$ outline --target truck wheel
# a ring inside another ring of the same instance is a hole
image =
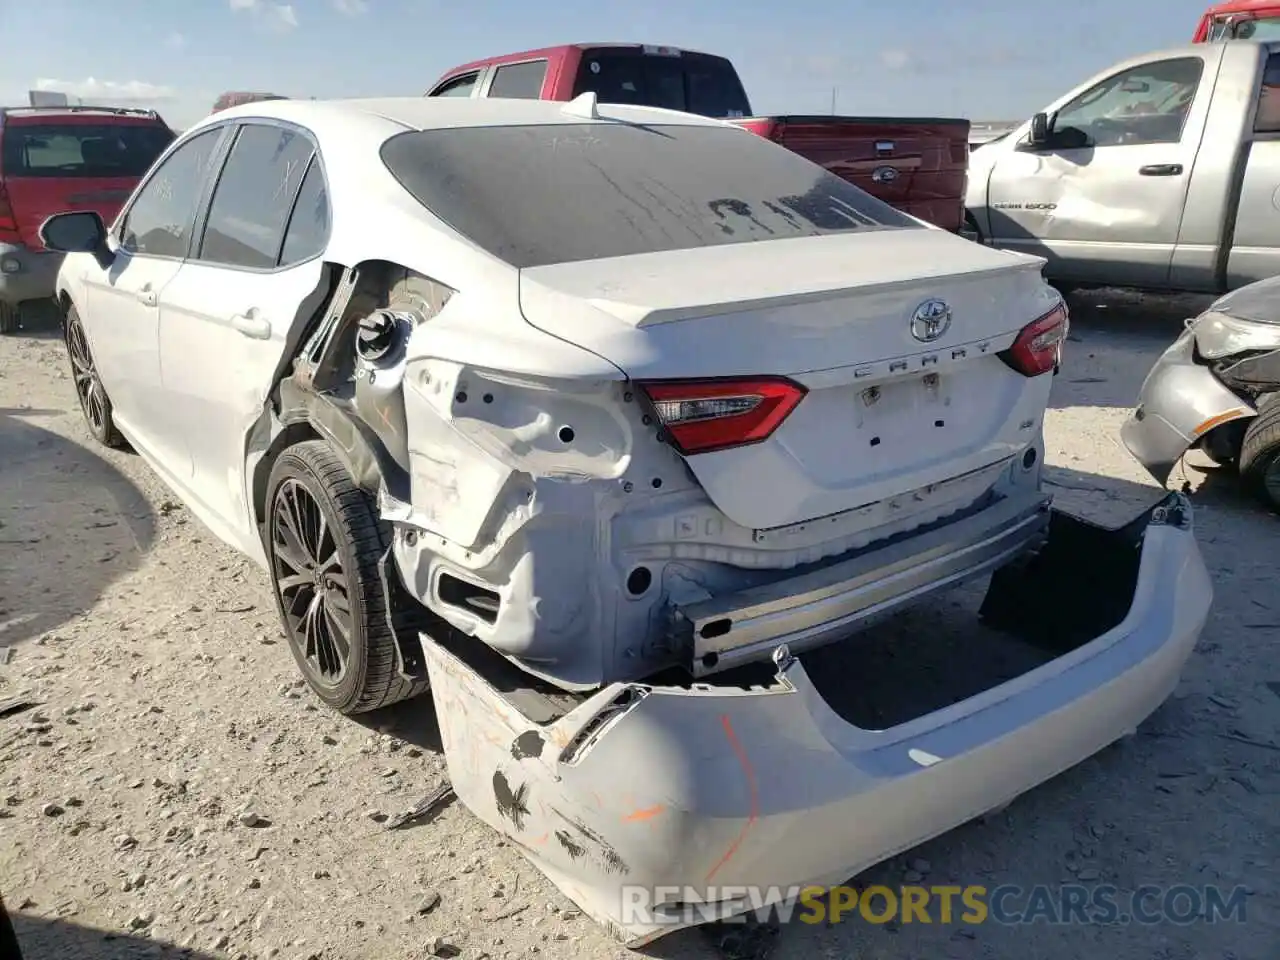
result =
[[[1244,436],[1239,459],[1239,467],[1242,480],[1249,491],[1273,510],[1280,513],[1280,395],[1274,395],[1260,405],[1259,414],[1250,424]]]
[[[958,235],[964,238],[980,244],[984,242],[984,238],[976,220],[972,213],[966,211],[963,225],[959,228]]]
[[[266,544],[277,607],[292,653],[308,685],[326,705],[346,715],[371,711],[417,695],[428,689],[426,681],[412,681],[399,675],[396,638],[387,622],[388,597],[377,568],[391,537],[368,494],[356,486],[345,466],[324,441],[311,440],[287,448],[273,465],[268,487]]]
[[[20,326],[20,314],[19,310],[15,305],[4,302],[0,302],[0,334],[9,334],[17,332]]]

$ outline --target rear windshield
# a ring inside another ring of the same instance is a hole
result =
[[[85,178],[140,177],[174,138],[174,133],[162,124],[104,124],[10,123],[2,129],[3,155],[0,159],[0,170],[7,177]]]
[[[919,223],[798,155],[747,132],[732,127],[591,123],[425,130],[395,135],[382,146],[381,156],[388,169],[419,202],[474,243],[517,268],[710,246],[890,228],[920,227]]]
[[[584,51],[574,89],[574,96],[586,92],[594,92],[599,102],[653,106],[717,118],[731,118],[750,116],[750,106],[738,76],[730,61],[709,55],[683,53],[677,56],[644,53],[640,51],[603,49]]]

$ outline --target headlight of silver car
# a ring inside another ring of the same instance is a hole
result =
[[[1193,329],[1199,354],[1207,359],[1213,360],[1231,356],[1250,350],[1270,350],[1280,348],[1280,323],[1239,319],[1211,310],[1201,315],[1194,323]]]

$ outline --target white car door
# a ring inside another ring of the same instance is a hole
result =
[[[167,419],[170,408],[160,395],[162,389],[158,348],[159,297],[178,272],[187,253],[201,196],[224,129],[217,128],[200,133],[177,145],[150,173],[118,217],[110,241],[116,256],[109,269],[91,268],[85,280],[81,316],[97,368],[113,404],[116,421],[159,471],[179,480],[190,473],[186,446]]]
[[[1036,146],[1022,141],[1002,151],[989,177],[988,196],[992,241],[996,246],[1047,257],[1049,277],[1159,287],[1168,282],[1190,177],[1212,95],[1214,77],[1201,56],[1181,56],[1120,70],[1058,108],[1048,144]]]
[[[241,125],[212,195],[190,258],[163,292],[160,334],[161,375],[174,417],[187,440],[192,463],[191,493],[206,520],[222,539],[254,554],[260,547],[249,507],[245,468],[248,433],[261,414],[275,375],[306,322],[324,300],[322,252],[328,237],[329,218],[324,176],[310,136],[296,127],[262,121]]]

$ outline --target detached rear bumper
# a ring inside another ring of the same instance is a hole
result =
[[[724,887],[774,887],[782,898],[790,887],[837,884],[872,865],[1011,800],[1135,729],[1171,693],[1206,619],[1213,592],[1193,534],[1187,499],[1173,494],[1123,528],[1107,530],[1055,512],[1045,549],[1025,566],[997,572],[983,612],[998,626],[1023,632],[1040,624],[1039,639],[1071,651],[1000,686],[888,730],[864,730],[843,719],[822,697],[800,660],[779,649],[777,679],[765,688],[613,684],[545,726],[522,714],[512,684],[488,679],[467,659],[423,637],[449,771],[458,794],[480,818],[513,838],[563,892],[632,947],[696,921],[679,901],[722,900]],[[637,914],[635,890],[653,891],[673,887],[666,913]],[[739,900],[719,903],[719,915],[730,916],[762,905]],[[1099,635],[1077,636],[1099,616],[1108,624]]]

